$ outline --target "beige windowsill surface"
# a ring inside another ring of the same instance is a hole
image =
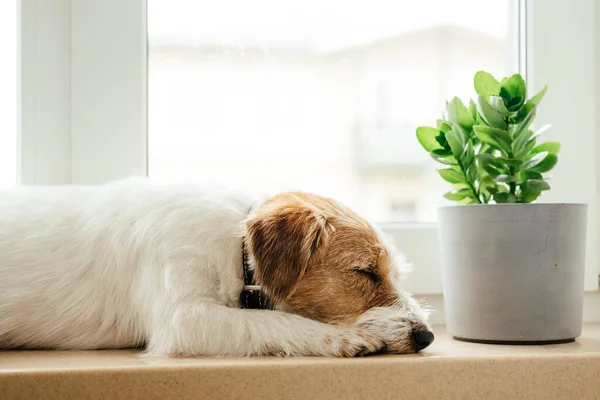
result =
[[[192,358],[160,359],[142,358],[137,351],[0,351],[0,400],[56,398],[60,399],[266,399],[410,399],[600,399],[600,325],[586,325],[582,336],[574,343],[540,346],[485,345],[455,341],[438,326],[434,344],[420,354],[400,356],[378,356],[350,359],[334,359],[313,357],[286,359],[276,357],[258,358]]]

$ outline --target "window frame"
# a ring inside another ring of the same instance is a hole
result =
[[[146,176],[148,171],[147,140],[147,4],[145,0],[21,0],[19,4],[19,182],[23,184],[96,184],[129,176]],[[592,82],[596,81],[595,31],[596,11],[593,0],[582,0],[577,7],[565,7],[561,0],[520,0],[519,7],[518,39],[521,71],[527,78],[529,93],[537,92],[544,82],[553,82],[538,115],[538,121],[550,121],[554,124],[547,138],[562,142],[561,161],[552,180],[553,190],[543,197],[544,202],[583,202],[589,204],[588,241],[585,289],[592,292],[598,289],[596,185],[580,185],[573,176],[584,182],[597,182],[595,159],[596,95]],[[408,290],[418,294],[442,294],[442,288],[436,224],[382,224],[416,267],[406,284]],[[566,63],[556,62],[556,53],[572,62]],[[561,29],[553,29],[559,21]],[[582,169],[575,161],[585,164]],[[576,121],[569,115],[578,115]]]

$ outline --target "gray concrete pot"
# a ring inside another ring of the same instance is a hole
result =
[[[582,322],[587,218],[587,204],[494,204],[440,207],[439,212],[439,234],[441,250],[445,311],[448,332],[458,339],[491,343],[551,343],[571,341],[581,334]]]

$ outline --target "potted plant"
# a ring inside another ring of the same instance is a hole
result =
[[[527,100],[525,80],[518,73],[498,81],[487,72],[480,71],[475,74],[474,85],[478,97],[467,106],[456,97],[447,102],[443,118],[437,121],[437,127],[419,127],[416,132],[418,142],[444,167],[437,172],[453,187],[444,197],[459,204],[439,208],[439,232],[447,329],[457,339],[493,343],[551,343],[571,341],[581,334],[583,305],[587,204],[531,204],[545,191],[550,189],[547,174],[557,163],[560,144],[555,142],[539,142],[540,137],[551,125],[545,125],[536,130],[531,129],[538,106],[546,93],[547,87]]]

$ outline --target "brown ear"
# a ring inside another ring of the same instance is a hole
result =
[[[326,222],[323,216],[312,206],[294,198],[289,198],[285,200],[275,200],[263,206],[246,221],[247,235],[246,239],[250,253],[254,261],[254,270],[257,283],[262,285],[273,302],[284,301],[291,295],[298,280],[302,278],[308,268],[310,259],[325,239],[326,233]]]

